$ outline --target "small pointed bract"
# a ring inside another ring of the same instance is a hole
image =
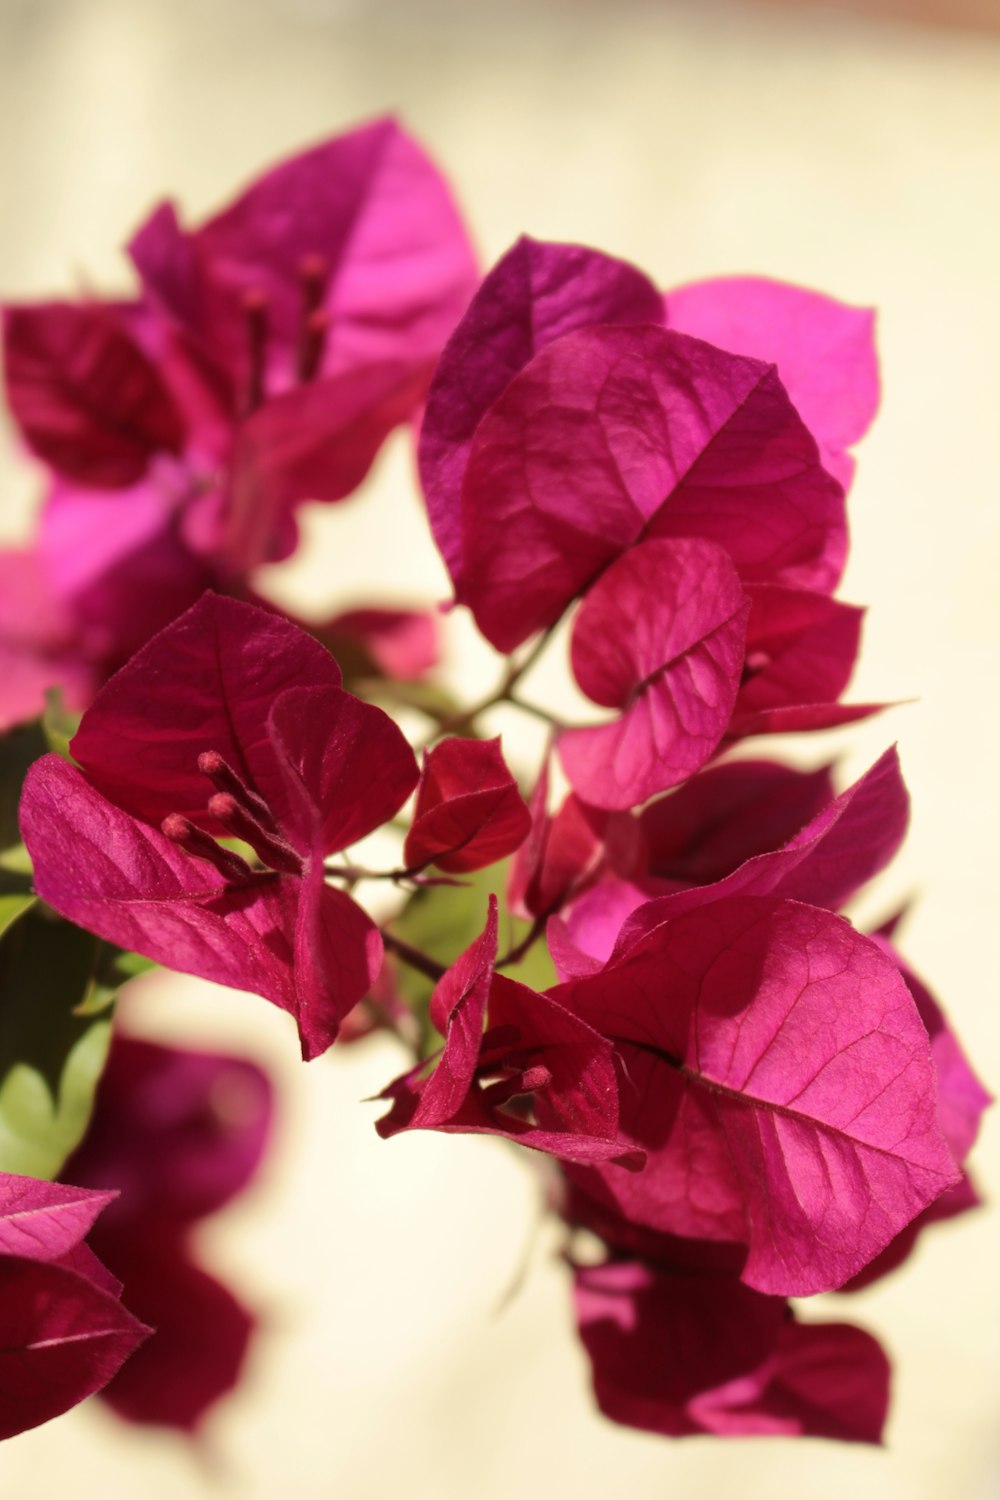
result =
[[[413,822],[404,846],[404,862],[411,869],[431,864],[448,873],[462,874],[486,867],[513,852],[523,841],[530,828],[530,813],[503,758],[499,738],[487,741],[448,737],[426,753],[417,794]]]

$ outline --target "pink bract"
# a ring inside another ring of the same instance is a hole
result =
[[[441,355],[428,397],[420,439],[420,469],[431,528],[460,598],[464,568],[461,498],[462,481],[478,423],[512,379],[541,350],[560,336],[591,324],[660,323],[662,315],[661,299],[651,281],[625,262],[581,246],[539,242],[523,235],[487,274]]]
[[[557,746],[569,781],[582,799],[601,808],[628,809],[694,774],[716,749],[730,719],[742,673],[748,604],[735,569],[723,549],[698,539],[658,539],[632,549],[612,564],[589,592],[574,623],[571,664],[579,686],[594,702],[621,710],[621,718],[608,724],[562,731]]]
[[[662,329],[642,326],[589,328],[565,336],[543,350],[514,378],[478,425],[463,482],[462,521],[465,573],[462,595],[484,636],[506,652],[554,621],[617,555],[643,538],[666,535],[705,538],[728,551],[744,582],[781,582],[828,592],[840,577],[846,548],[842,488],[821,469],[816,447],[771,367]]]
[[[552,996],[616,1042],[631,1088],[622,1091],[622,1130],[647,1152],[647,1168],[635,1177],[591,1171],[581,1180],[589,1191],[642,1225],[695,1238],[728,1240],[749,1246],[742,1279],[762,1292],[803,1296],[840,1285],[876,1255],[918,1212],[958,1179],[955,1164],[937,1124],[935,1080],[926,1031],[898,971],[876,946],[831,913],[795,902],[743,897],[714,903],[668,922],[600,973],[561,985]]]
[[[874,312],[854,307],[814,291],[760,277],[713,278],[671,290],[665,297],[666,325],[736,352],[775,362],[780,377],[800,415],[820,443],[824,465],[847,489],[853,476],[854,459],[845,451],[863,437],[876,413],[879,399],[879,380],[874,338]]]
[[[635,1168],[643,1154],[620,1137],[618,1129],[618,1095],[612,1045],[560,1004],[494,972],[497,940],[497,902],[492,896],[484,933],[455,962],[436,986],[430,1005],[431,1020],[447,1041],[436,1065],[429,1073],[421,1064],[389,1085],[380,1097],[393,1100],[391,1111],[376,1123],[379,1133],[386,1138],[404,1130],[423,1128],[454,1132],[497,1134],[534,1149],[579,1162],[609,1161]],[[534,1119],[525,1110],[509,1103],[531,1097]]]
[[[0,1173],[0,1438],[7,1438],[57,1416],[103,1387],[150,1332],[119,1301],[121,1287],[83,1242],[98,1215],[113,1200],[115,1193],[92,1191]]]
[[[404,846],[404,862],[413,869],[432,863],[448,873],[466,873],[488,866],[516,850],[528,833],[531,815],[503,758],[499,739],[487,741],[450,738],[439,742],[426,754],[417,793],[414,818]]]

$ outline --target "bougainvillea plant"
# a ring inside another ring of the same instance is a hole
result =
[[[755,277],[708,281],[664,293],[641,270],[596,250],[523,238],[482,278],[446,183],[419,145],[385,119],[292,157],[195,230],[162,204],[130,241],[139,286],[129,295],[7,306],[3,355],[9,410],[48,487],[33,544],[0,555],[0,1274],[0,1436],[41,1423],[99,1389],[122,1417],[193,1431],[238,1377],[255,1318],[199,1261],[191,1229],[249,1183],[267,1143],[272,1088],[257,1064],[138,1041],[111,1021],[118,988],[151,962],[262,996],[291,1015],[305,1061],[379,1030],[397,1038],[406,1065],[382,1090],[381,1137],[417,1129],[500,1135],[545,1177],[600,1409],[613,1420],[664,1434],[802,1434],[877,1443],[887,1414],[889,1365],[874,1336],[846,1322],[802,1321],[789,1300],[867,1284],[903,1261],[922,1227],[977,1203],[965,1166],[987,1098],[937,1002],[894,948],[896,922],[864,934],[842,908],[893,856],[907,829],[908,797],[894,750],[838,795],[827,766],[803,771],[741,742],[844,725],[884,706],[842,701],[859,648],[862,610],[835,597],[847,551],[846,492],[879,395],[871,315],[817,293]],[[261,596],[257,568],[292,555],[301,501],[341,502],[359,486],[387,433],[413,423],[429,523],[461,606],[501,657],[495,691],[464,705],[440,679],[441,629],[432,609],[373,598],[309,626]],[[571,678],[594,710],[572,724],[520,695],[525,677],[566,631]],[[515,733],[519,711],[549,723],[543,764],[525,764]],[[353,846],[378,829],[396,841],[397,857],[373,868]],[[483,716],[504,704],[513,732],[488,739]]]

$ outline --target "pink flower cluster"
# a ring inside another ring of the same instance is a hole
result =
[[[71,923],[174,969],[260,994],[293,1016],[305,1060],[378,1024],[410,1048],[410,1067],[385,1089],[381,1136],[417,1129],[496,1134],[556,1161],[549,1179],[600,1409],[615,1420],[668,1435],[786,1433],[878,1442],[888,1405],[888,1364],[873,1336],[846,1323],[799,1322],[787,1299],[861,1285],[904,1259],[920,1227],[976,1203],[964,1166],[987,1099],[937,1003],[892,948],[892,930],[861,934],[841,909],[891,858],[905,834],[909,802],[893,750],[838,796],[828,772],[727,755],[747,737],[840,726],[881,706],[841,703],[858,651],[862,611],[833,597],[846,557],[845,493],[878,393],[871,315],[795,287],[744,277],[661,292],[640,270],[596,251],[521,238],[479,284],[448,190],[417,146],[384,121],[280,166],[193,234],[163,206],[132,241],[143,293],[136,302],[9,308],[5,367],[14,418],[52,483],[32,564],[58,614],[1,622],[3,650],[20,664],[5,706],[12,721],[55,679],[88,705],[66,756],[45,754],[27,771],[19,822],[40,897]],[[125,1039],[116,1042],[90,1139],[68,1170],[81,1182],[124,1188],[142,1140],[146,1193],[107,1212],[98,1244],[143,1318],[169,1331],[182,1304],[220,1332],[193,1405],[179,1400],[182,1339],[158,1333],[115,1379],[108,1396],[129,1415],[191,1427],[238,1370],[250,1320],[188,1257],[188,1227],[248,1180],[266,1135],[267,1083],[249,1072],[258,1106],[247,1129],[222,1139],[188,1131],[187,1106],[227,1060],[196,1059]],[[410,697],[429,722],[422,765],[393,717],[343,685],[352,639],[385,693],[434,666],[427,620],[366,605],[311,634],[253,596],[252,569],[292,550],[299,501],[341,499],[360,482],[385,434],[425,401],[418,458],[431,527],[455,588],[485,639],[510,659],[497,691],[469,710]],[[497,740],[479,736],[481,711],[524,706],[514,690],[567,618],[571,675],[596,712],[586,725],[550,724],[568,794],[552,810],[549,755],[527,802]],[[465,876],[510,857],[505,904],[527,929],[502,952],[500,905],[491,896],[461,952],[428,953],[403,936],[414,901],[447,907]],[[368,834],[403,821],[399,864],[373,871],[346,853]],[[398,918],[378,925],[364,904],[372,880],[405,894]],[[559,982],[540,989],[523,982],[522,960],[546,940]],[[408,1000],[397,976],[405,966],[434,984],[424,1003]]]

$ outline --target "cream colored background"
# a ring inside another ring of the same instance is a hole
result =
[[[856,695],[921,700],[805,753],[837,748],[848,776],[898,737],[915,804],[912,836],[868,912],[920,891],[905,946],[945,1000],[988,1081],[1000,1082],[996,764],[1000,537],[997,465],[1000,327],[1000,49],[995,41],[854,19],[659,3],[387,3],[341,0],[0,0],[0,295],[27,297],[123,282],[125,267],[115,250],[157,194],[174,191],[193,215],[215,206],[267,161],[364,117],[396,107],[451,175],[487,261],[521,232],[586,241],[633,258],[665,283],[734,270],[771,273],[879,306],[886,397],[852,496],[854,551],[845,596],[872,604]],[[501,1314],[496,1310],[532,1238],[537,1190],[524,1164],[496,1142],[428,1136],[378,1142],[362,1099],[391,1078],[401,1062],[388,1042],[301,1067],[287,1021],[264,1003],[192,981],[154,980],[129,1005],[132,1022],[153,1034],[231,1044],[268,1059],[283,1081],[278,1146],[258,1190],[204,1235],[215,1261],[268,1313],[242,1392],[218,1413],[198,1455],[168,1438],[123,1428],[92,1405],[0,1448],[0,1487],[8,1500],[207,1496],[361,1500],[542,1495],[583,1499],[740,1495],[742,1500],[989,1500],[1000,1492],[998,1221],[988,1210],[930,1236],[906,1271],[862,1297],[813,1304],[822,1315],[853,1317],[879,1332],[899,1363],[887,1451],[769,1441],[670,1443],[612,1427],[592,1412],[584,1362],[571,1329],[567,1289],[545,1232],[535,1241],[525,1288]],[[435,599],[446,587],[412,492],[409,446],[401,438],[383,458],[361,503],[309,517],[309,546],[284,583],[320,606],[373,587]],[[7,445],[0,526],[8,537],[25,524],[36,484]],[[492,655],[453,621],[457,680],[470,695],[493,680]],[[997,1129],[991,1120],[977,1156],[982,1183],[998,1196]],[[562,671],[556,660],[539,670],[535,694],[557,699]]]

